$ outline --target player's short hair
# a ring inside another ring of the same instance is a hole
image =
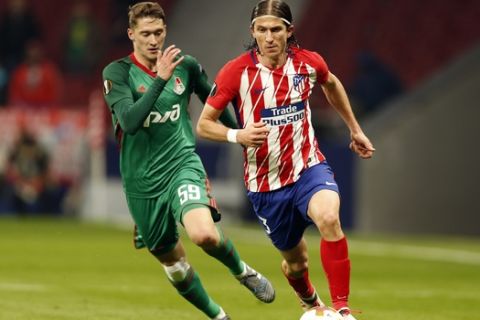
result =
[[[138,19],[146,17],[151,17],[163,20],[164,23],[166,23],[165,15],[164,11],[160,5],[156,2],[139,2],[129,7],[128,15],[129,21],[129,28],[136,28]]]
[[[280,18],[286,26],[287,28],[291,26],[293,22],[293,17],[289,5],[285,2],[281,0],[260,0],[257,4],[253,9],[251,14],[250,23],[253,28],[256,19],[262,16],[267,16],[265,15],[274,16]],[[297,41],[293,33],[287,40],[287,48],[292,45],[297,46]],[[247,49],[258,49],[258,46],[254,38],[253,40],[247,47]]]

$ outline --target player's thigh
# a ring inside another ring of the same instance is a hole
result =
[[[169,191],[172,210],[176,220],[180,223],[184,224],[184,218],[188,215],[189,219],[196,220],[196,218],[191,215],[199,215],[199,221],[212,220],[212,222],[220,220],[220,215],[217,208],[215,199],[211,194],[210,185],[203,168],[187,168],[178,173],[172,181],[170,191]]]
[[[330,221],[338,220],[339,214],[340,203],[340,199],[338,193],[334,191],[326,189],[318,191],[314,194],[309,202],[308,207],[308,215],[316,224]]]
[[[183,217],[183,224],[187,234],[192,241],[197,245],[204,247],[210,247],[218,245],[220,240],[220,236],[215,226],[215,224],[212,218],[210,207],[202,204],[189,206],[184,212]]]
[[[335,180],[333,171],[325,160],[321,163],[309,168],[302,174],[300,178],[295,184],[295,189],[296,197],[295,206],[297,209],[306,219],[314,221],[318,226],[318,219],[325,217],[325,214],[338,214],[339,204],[340,206],[339,189]]]
[[[302,238],[305,228],[312,223],[303,218],[294,207],[294,190],[293,186],[288,186],[281,189],[269,192],[249,192],[248,196],[259,222],[262,224],[266,233],[276,248],[281,251],[289,250],[298,245]]]
[[[139,198],[127,197],[127,203],[132,216],[138,229],[138,233],[142,236],[144,242],[150,251],[156,255],[160,255],[168,252],[174,249],[179,238],[177,224],[168,202],[168,195],[145,199]]]

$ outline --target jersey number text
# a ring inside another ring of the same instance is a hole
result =
[[[200,198],[200,189],[198,186],[190,184],[184,184],[186,185],[181,185],[178,189],[178,193],[180,200],[180,204],[183,205],[186,201],[193,200],[199,200]]]

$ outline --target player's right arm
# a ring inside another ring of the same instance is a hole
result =
[[[228,139],[229,132],[234,133],[235,141],[245,146],[252,147],[259,147],[264,143],[268,135],[269,130],[264,122],[255,122],[248,125],[245,128],[236,130],[228,128],[222,124],[217,122],[223,110],[217,109],[207,103],[204,107],[197,124],[197,133],[200,137],[215,141],[228,142],[226,141],[235,142]]]
[[[269,131],[265,123],[261,122],[248,123],[244,128],[238,129],[230,129],[216,121],[220,118],[220,116],[230,102],[234,100],[238,92],[240,80],[238,71],[242,69],[235,65],[235,61],[229,61],[220,71],[216,78],[214,86],[208,98],[197,123],[197,134],[201,137],[216,141],[222,141],[237,142],[248,147],[258,147],[264,143]]]

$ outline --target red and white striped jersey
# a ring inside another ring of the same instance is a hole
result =
[[[244,176],[247,189],[254,192],[263,192],[272,191],[297,181],[301,173],[306,169],[326,159],[320,151],[314,133],[311,121],[311,112],[309,102],[309,98],[316,83],[324,83],[328,76],[328,68],[324,60],[318,53],[298,48],[292,48],[284,67],[273,70],[262,65],[258,60],[254,50],[245,53],[227,63],[220,71],[216,79],[207,103],[216,109],[224,109],[230,101],[234,106],[237,118],[241,127],[246,127],[249,123],[263,121],[271,128],[266,142],[260,148],[248,147],[244,149]]]

